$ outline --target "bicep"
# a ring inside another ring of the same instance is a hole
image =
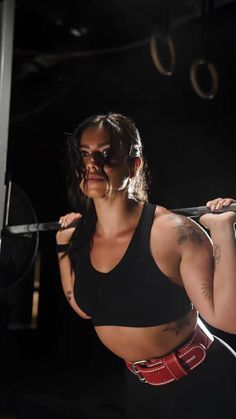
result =
[[[194,244],[190,243],[183,248],[180,263],[180,273],[186,291],[195,308],[208,323],[213,325],[214,321],[214,289],[213,285],[214,269],[214,262],[213,258],[212,245],[209,239],[206,238],[201,244]]]
[[[75,300],[74,293],[74,286],[75,276],[73,271],[72,274],[71,289],[68,295],[66,295],[67,300],[69,297],[69,302],[72,307],[79,316],[85,319],[91,319],[91,317],[86,314],[78,305]]]
[[[70,305],[79,316],[85,319],[91,319],[91,317],[86,314],[83,310],[81,310],[77,303],[76,304],[74,293],[74,287],[75,277],[73,269],[72,271],[71,269],[68,257],[66,257],[60,261],[60,267],[62,286],[65,295],[67,300]]]
[[[210,237],[202,227],[198,223],[187,217],[176,215],[171,213],[166,215],[163,222],[163,229],[165,230],[164,239],[166,254],[170,254],[170,249],[178,259],[177,266],[179,278],[195,308],[206,321],[213,326],[215,322],[214,307],[214,289],[213,285],[214,271],[214,264],[212,243]]]

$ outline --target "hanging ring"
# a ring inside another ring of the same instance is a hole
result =
[[[219,81],[218,73],[214,65],[210,62],[205,59],[202,58],[200,59],[195,60],[191,66],[190,73],[190,79],[194,90],[198,95],[199,96],[204,99],[214,99],[218,91]],[[200,85],[198,77],[198,70],[201,66],[205,66],[205,67],[208,71],[211,77],[212,85],[210,90],[208,91],[204,90]]]
[[[166,76],[171,76],[174,72],[176,57],[174,44],[170,35],[167,35],[153,34],[150,39],[150,51],[153,62],[158,71],[162,74]],[[158,42],[162,42],[168,52],[169,66],[163,64],[163,63],[160,58],[160,56],[158,50]]]

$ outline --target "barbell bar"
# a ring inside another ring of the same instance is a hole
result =
[[[5,218],[0,236],[0,291],[14,286],[28,274],[33,266],[34,261],[38,251],[39,239],[39,233],[46,231],[56,231],[62,228],[59,221],[45,222],[38,222],[37,216],[33,207],[29,199],[22,189],[13,182],[10,181],[7,186]],[[212,212],[207,206],[198,206],[200,207],[180,208],[170,210],[174,213],[185,215],[191,218],[197,218],[206,213]],[[236,204],[230,204],[232,205],[213,212],[219,213],[228,211],[232,211],[236,212]],[[78,226],[80,220],[77,221],[66,228],[71,227]]]
[[[12,226],[6,225],[3,230],[3,235],[14,235],[27,234],[36,232],[55,231],[61,229],[61,224],[57,221],[53,221],[49,222],[45,222],[26,224]],[[197,218],[207,213],[221,213],[231,211],[236,212],[236,204],[231,204],[230,206],[224,207],[220,209],[216,209],[213,211],[206,206],[202,206],[182,208],[171,209],[172,212],[178,214],[186,215],[192,218]],[[69,226],[70,227],[76,226],[78,224],[78,220],[76,223]]]

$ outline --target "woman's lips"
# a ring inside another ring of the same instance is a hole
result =
[[[104,178],[96,176],[91,176],[87,179],[87,183],[96,182],[103,182],[104,180]]]

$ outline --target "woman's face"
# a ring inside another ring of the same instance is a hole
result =
[[[102,127],[86,128],[82,134],[80,144],[80,151],[85,167],[85,175],[80,184],[80,187],[84,194],[91,198],[101,198],[106,196],[107,186],[107,181],[102,172],[102,166],[112,186],[112,189],[115,194],[125,189],[129,179],[129,169],[128,164],[121,161],[112,160],[112,164],[108,166],[105,162],[103,167],[103,156],[106,157],[109,151],[110,143],[109,133]]]

